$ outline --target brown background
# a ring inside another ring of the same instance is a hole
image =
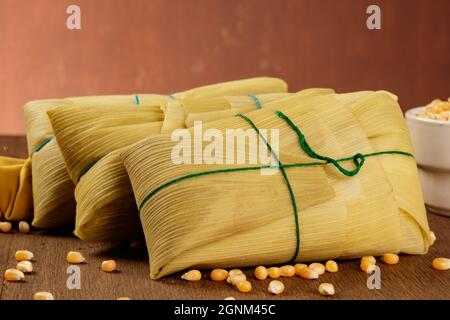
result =
[[[268,75],[281,77],[288,81],[291,91],[314,86],[331,87],[341,92],[365,89],[387,89],[397,94],[404,109],[423,104],[436,97],[447,98],[450,94],[450,1],[446,0],[340,0],[110,0],[0,0],[0,134],[24,134],[21,105],[31,99],[80,95],[149,92],[167,93],[203,84],[253,76]],[[366,27],[366,7],[371,4],[378,4],[382,11],[382,30],[369,31]],[[72,3],[81,6],[82,30],[71,30],[66,29],[66,7]]]

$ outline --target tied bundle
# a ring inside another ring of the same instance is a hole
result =
[[[142,235],[131,187],[120,157],[122,149],[148,136],[159,133],[163,124],[163,102],[156,110],[142,107],[126,110],[122,108],[104,110],[100,110],[96,107],[66,106],[52,110],[48,112],[57,141],[60,147],[71,179],[76,185],[75,191],[76,207],[75,234],[83,240],[94,241],[114,241],[129,240]],[[170,96],[166,96],[166,102],[179,101],[185,99],[197,99],[203,95],[216,103],[203,104],[201,110],[218,109],[231,106],[224,104],[222,99],[212,97],[223,94],[230,95],[243,92],[254,95],[268,91],[280,92],[288,88],[283,80],[273,78],[256,78],[229,82],[197,88]],[[147,116],[150,111],[158,115],[156,119],[151,119]],[[254,101],[250,98],[250,102],[254,105]]]
[[[54,134],[48,117],[47,112],[62,106],[84,106],[94,105],[105,110],[115,106],[131,107],[136,108],[136,95],[118,95],[116,96],[95,96],[31,101],[24,106],[24,110],[26,119],[27,139],[30,157],[32,161],[32,185],[34,204],[34,215],[32,225],[38,228],[55,228],[72,226],[75,218],[74,184],[68,175],[60,149],[54,138]],[[140,104],[144,106],[152,106],[158,112],[161,102],[168,97],[161,95],[140,95]]]
[[[193,160],[180,164],[173,163],[172,153],[177,144],[167,135],[149,137],[127,149],[122,154],[124,164],[130,178],[149,252],[151,278],[156,279],[187,268],[225,268],[337,259],[357,258],[366,255],[380,255],[386,252],[417,254],[426,254],[430,243],[429,229],[409,134],[395,96],[385,91],[344,94],[322,94],[306,96],[302,93],[272,102],[260,110],[209,123],[203,127],[218,130],[225,137],[227,129],[248,130],[258,137],[259,147],[264,146],[276,163],[219,164],[194,164]],[[279,130],[279,149],[274,149],[262,129]],[[256,152],[247,138],[243,149],[234,150],[234,159],[243,153],[249,160]],[[196,145],[202,146],[202,137],[195,136],[195,127],[186,131],[192,138],[187,149],[194,150]],[[275,170],[274,174],[263,174],[266,170]],[[212,148],[209,144],[203,147],[203,152]]]

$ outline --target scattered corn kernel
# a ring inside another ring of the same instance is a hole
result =
[[[18,270],[23,272],[24,273],[31,273],[33,270],[33,266],[31,262],[29,261],[22,261],[18,262],[16,267],[17,269]]]
[[[223,300],[235,300],[237,299],[231,296],[229,297],[227,297]]]
[[[283,283],[280,281],[276,280],[272,280],[269,284],[268,289],[269,292],[273,294],[280,294],[284,291],[285,287]]]
[[[52,294],[48,292],[38,292],[34,295],[33,300],[54,300],[54,298]]]
[[[21,281],[25,279],[25,276],[23,272],[19,270],[15,269],[7,269],[4,276],[6,280],[12,282],[16,282]]]
[[[330,283],[322,283],[321,285],[320,283],[318,290],[320,294],[326,296],[330,296],[335,294],[335,290],[334,286]]]
[[[85,262],[85,258],[83,256],[80,252],[72,251],[70,251],[67,255],[67,262],[71,264],[79,264]]]
[[[338,272],[338,265],[335,261],[331,260],[330,260],[326,262],[325,267],[327,272],[329,272],[333,273]]]
[[[233,269],[228,272],[228,276],[233,276],[239,274],[243,274],[242,270],[238,269]]]
[[[117,265],[115,261],[113,260],[107,260],[102,262],[101,267],[102,271],[107,272],[114,272],[116,269]]]
[[[117,263],[113,260],[107,260],[102,262],[102,270],[106,272],[112,272],[116,271],[117,265]]]
[[[385,254],[383,254],[383,256],[381,258],[384,263],[392,265],[393,264],[397,264],[399,261],[399,256],[397,254],[387,253]]]
[[[300,276],[305,279],[315,279],[319,278],[319,276],[314,270],[309,267],[305,267],[305,268],[300,269]]]
[[[210,276],[213,281],[223,281],[227,279],[228,275],[228,271],[223,269],[214,269],[213,271],[212,269]]]
[[[291,277],[295,275],[295,267],[291,265],[285,265],[281,267],[280,268],[280,275],[284,277]]]
[[[446,258],[435,258],[432,263],[432,265],[434,269],[443,271],[448,270],[450,269],[450,259]]]
[[[190,270],[182,275],[181,278],[182,279],[189,281],[200,281],[202,276],[200,271],[198,270]]]
[[[366,261],[367,261],[372,264],[376,264],[376,258],[372,256],[365,256],[361,258],[361,262]]]
[[[227,283],[237,286],[236,285],[243,282],[247,280],[245,274],[235,274],[227,277]]]
[[[12,224],[10,222],[4,221],[6,222],[0,222],[0,231],[3,233],[8,233],[10,232],[12,228]]]
[[[16,260],[19,261],[29,261],[33,259],[34,255],[33,253],[27,250],[18,250],[20,251],[16,251],[15,256]]]
[[[268,269],[263,266],[258,266],[255,270],[255,277],[259,280],[263,280],[267,279],[268,275]]]
[[[20,234],[21,233],[29,233],[31,229],[30,224],[29,226],[28,222],[24,221],[20,221],[18,226]]]
[[[115,300],[132,300],[128,297],[120,297]]]
[[[295,272],[297,276],[300,276],[300,270],[308,266],[306,264],[298,263],[294,266],[295,268]]]
[[[268,276],[273,279],[276,279],[280,277],[281,275],[280,268],[276,267],[270,267],[268,270]]]
[[[239,291],[243,293],[247,293],[251,291],[252,290],[252,286],[250,282],[248,281],[245,281],[238,283],[236,286]]]
[[[320,263],[311,263],[309,266],[309,268],[316,272],[319,276],[324,274],[326,269],[324,265]]]
[[[430,237],[431,243],[430,241],[430,246],[433,246],[436,240],[436,236],[434,232],[432,231],[430,231]]]
[[[371,260],[365,259],[367,260],[362,260],[360,264],[360,269],[365,272],[369,274],[370,274],[375,271],[376,266],[377,265],[373,264]]]

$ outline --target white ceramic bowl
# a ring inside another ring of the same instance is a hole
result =
[[[406,112],[406,119],[411,135],[415,153],[415,157],[419,167],[419,173],[426,205],[430,211],[445,215],[450,216],[450,121],[435,120],[416,117],[425,107],[412,108]]]

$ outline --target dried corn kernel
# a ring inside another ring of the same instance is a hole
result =
[[[48,292],[38,292],[34,295],[33,300],[54,300],[54,298],[52,294]]]
[[[430,244],[428,245],[433,246],[436,240],[436,236],[434,232],[432,231],[430,231]]]
[[[280,277],[281,275],[280,268],[276,267],[270,267],[268,270],[268,276],[273,279],[276,279]]]
[[[214,269],[213,271],[212,269],[210,276],[213,281],[223,281],[227,279],[228,275],[228,271],[223,269]]]
[[[200,281],[202,276],[200,271],[198,270],[190,270],[182,275],[181,278],[182,279],[189,281]]]
[[[272,280],[269,284],[268,289],[269,292],[273,294],[280,294],[284,291],[285,287],[283,283],[280,281],[276,280]]]
[[[23,272],[24,273],[31,273],[33,270],[33,266],[31,262],[29,261],[21,261],[17,263],[16,269]]]
[[[295,275],[295,267],[291,265],[285,265],[281,267],[280,268],[280,275],[284,277],[291,277]]]
[[[305,279],[315,279],[319,278],[319,275],[312,269],[308,267],[306,267],[301,269],[300,270],[300,276]]]
[[[29,233],[31,229],[30,224],[29,226],[28,222],[24,221],[20,221],[18,226],[20,234],[21,233]]]
[[[392,265],[393,264],[397,264],[399,261],[399,256],[397,254],[387,253],[381,257],[381,258],[384,263]]]
[[[371,262],[372,261],[365,259],[367,260],[362,260],[360,264],[360,269],[365,272],[370,274],[375,270],[376,266],[376,265]]]
[[[439,99],[435,99],[425,107],[425,108],[421,113],[417,114],[418,117],[439,120],[449,121],[450,119],[450,101],[443,101]]]
[[[4,276],[6,280],[12,282],[16,282],[21,281],[25,279],[25,276],[23,272],[19,270],[15,269],[7,269]]]
[[[102,271],[107,272],[114,272],[116,269],[117,265],[115,261],[113,260],[107,260],[102,262],[101,267]]]
[[[67,255],[67,262],[71,264],[79,264],[85,262],[85,258],[83,256],[80,252],[72,251],[70,251]]]
[[[324,274],[326,269],[324,265],[320,263],[311,263],[309,266],[309,268],[316,272],[319,276]]]
[[[372,264],[376,264],[376,258],[372,256],[365,256],[361,258],[361,262],[364,261],[366,261]]]
[[[228,272],[228,276],[233,276],[239,274],[243,274],[242,270],[238,269],[233,269]]]
[[[443,271],[448,270],[450,269],[450,259],[446,258],[435,258],[432,263],[432,265],[434,269]]]
[[[115,300],[132,300],[128,297],[120,297]]]
[[[245,281],[238,283],[236,286],[239,291],[243,293],[247,293],[251,291],[252,290],[252,286],[250,282],[248,281]]]
[[[295,272],[297,276],[300,276],[300,270],[308,266],[306,264],[298,263],[294,266],[295,268]]]
[[[255,270],[255,277],[259,280],[265,280],[268,276],[268,269],[263,266],[258,266]]]
[[[20,251],[16,251],[15,255],[15,259],[18,261],[29,261],[33,259],[34,255],[33,253],[27,250],[18,250]]]
[[[4,233],[8,233],[10,232],[12,228],[12,224],[11,223],[6,221],[7,222],[0,222],[0,232]]]
[[[327,272],[329,272],[333,273],[338,272],[338,265],[335,261],[331,260],[330,260],[326,262],[325,267]]]
[[[231,296],[229,297],[227,297],[223,300],[235,300],[237,299]]]
[[[236,285],[243,282],[247,280],[245,274],[241,273],[243,274],[235,274],[227,277],[227,283],[231,284],[232,285]]]
[[[321,285],[320,283],[318,290],[320,294],[326,296],[330,296],[335,294],[335,289],[333,285],[329,283],[322,283]]]

